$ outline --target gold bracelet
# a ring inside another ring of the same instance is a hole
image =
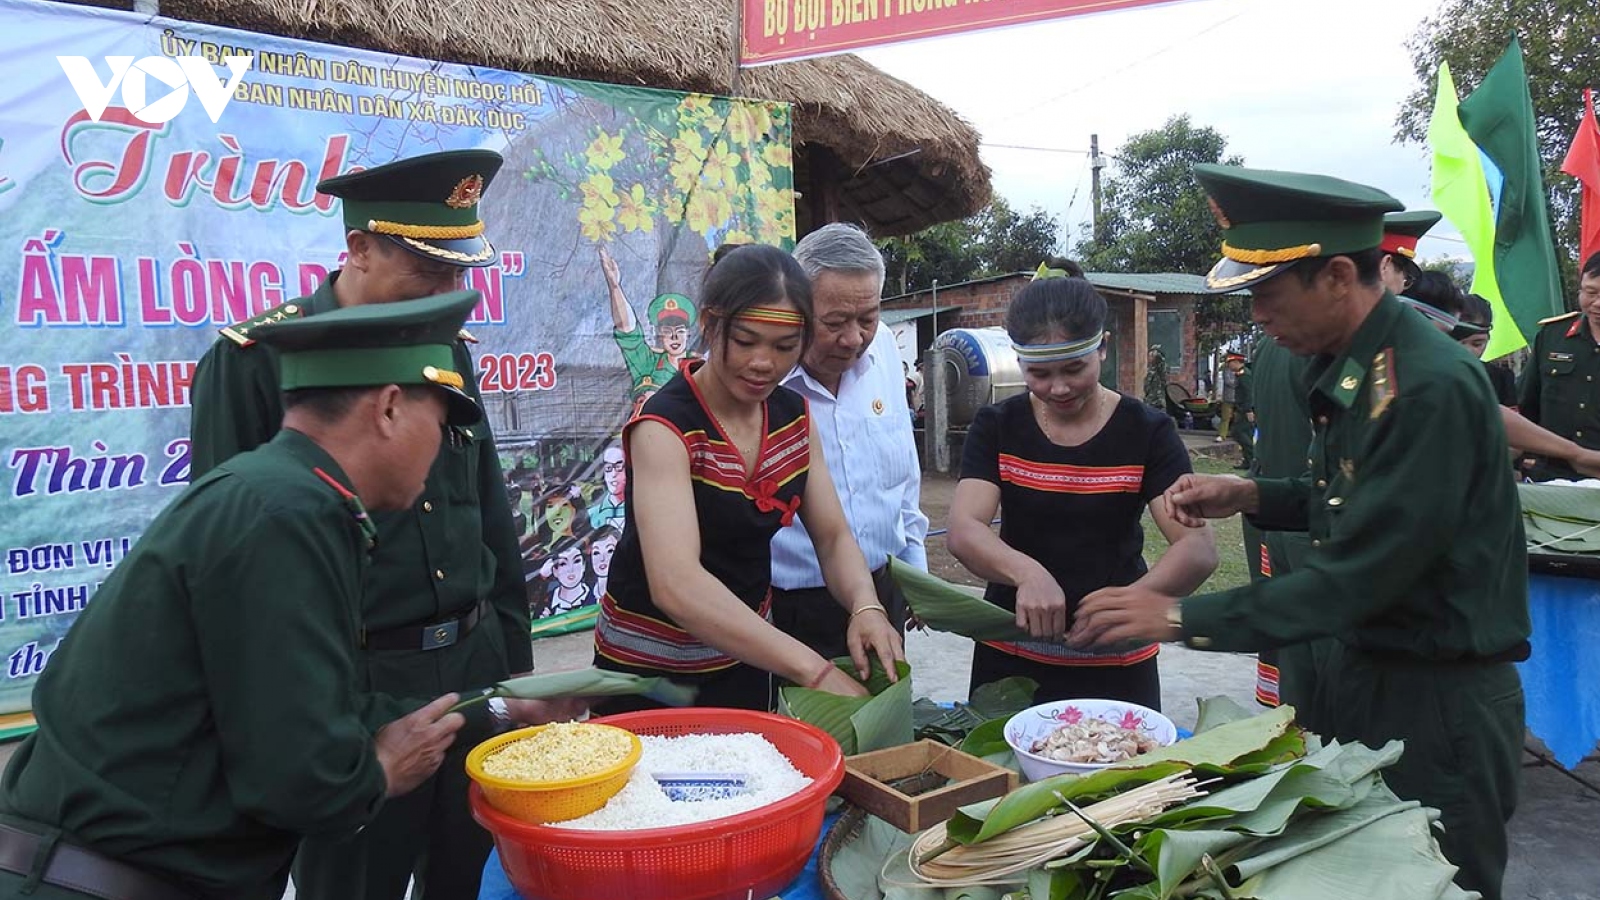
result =
[[[887,617],[887,610],[880,604],[876,603],[872,603],[857,609],[851,612],[848,618],[852,620],[858,615],[866,611],[875,610],[881,612]]]

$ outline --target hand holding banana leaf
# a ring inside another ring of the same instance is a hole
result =
[[[608,696],[641,695],[669,706],[681,707],[693,705],[698,690],[694,687],[677,683],[663,677],[643,677],[631,674],[586,668],[577,670],[529,675],[511,679],[488,687],[462,700],[451,711],[459,710],[492,697],[521,700],[553,700],[559,698],[586,698]]]

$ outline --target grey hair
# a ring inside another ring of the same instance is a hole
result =
[[[844,223],[830,223],[808,234],[798,242],[793,255],[810,278],[814,280],[825,271],[867,272],[875,276],[881,291],[885,276],[885,266],[882,256],[865,231],[856,225]]]

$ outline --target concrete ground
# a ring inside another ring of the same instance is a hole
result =
[[[1553,768],[1532,764],[1524,769],[1523,793],[1509,832],[1511,855],[1505,886],[1504,900],[1600,900],[1600,794],[1577,783]],[[1160,654],[1164,710],[1180,727],[1193,728],[1196,698],[1223,694],[1246,706],[1254,703],[1254,656],[1203,652],[1168,645]],[[906,641],[916,695],[940,700],[964,700],[973,644],[967,639],[941,633],[912,633]],[[539,640],[534,647],[536,664],[543,672],[588,666],[593,642],[589,632]],[[924,480],[923,505],[935,530],[943,529],[954,482],[948,477],[930,476]],[[948,554],[941,536],[932,536],[928,543],[931,570],[949,580],[977,584]],[[1232,442],[1213,443],[1210,432],[1184,435],[1193,454],[1222,460],[1215,468],[1225,469]],[[1223,523],[1217,528],[1220,553],[1243,553],[1237,542],[1237,526]],[[1600,785],[1600,763],[1592,759],[1579,766],[1577,774]],[[15,745],[0,745],[0,765],[12,754]],[[284,899],[294,898],[292,887]]]

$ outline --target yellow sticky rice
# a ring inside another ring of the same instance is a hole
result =
[[[514,741],[484,759],[482,767],[485,774],[502,779],[533,782],[565,780],[593,774],[622,761],[631,750],[632,744],[627,733],[614,728],[577,723],[559,723],[550,725],[537,733]]]

